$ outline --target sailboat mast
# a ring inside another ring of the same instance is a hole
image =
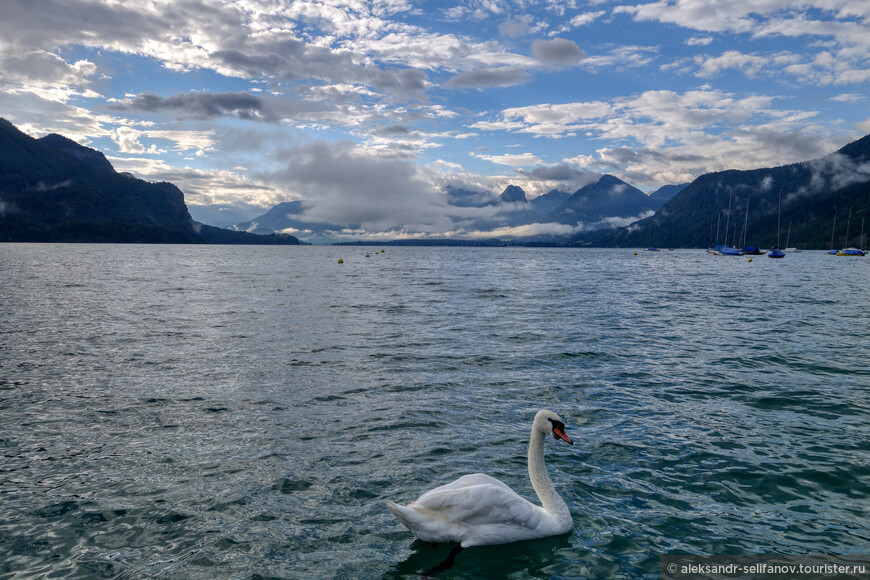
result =
[[[710,242],[709,247],[712,248],[714,247],[713,240],[713,232],[712,223],[712,219],[711,217],[710,224]]]
[[[847,220],[846,239],[845,238],[844,248],[850,247],[848,242],[850,226],[852,207],[850,206],[849,212]]]
[[[862,216],[861,228],[860,245],[859,249],[863,250],[864,246],[864,224],[865,216]]]
[[[749,198],[747,198],[746,207],[746,213],[743,231],[742,247],[746,247],[747,232],[748,218],[749,202]]]
[[[717,213],[717,226],[716,235],[715,246],[718,246],[718,241],[720,233],[720,228],[721,212]]]
[[[831,240],[830,247],[832,250],[834,247],[834,239],[836,222],[837,212],[835,207],[835,214],[832,226]]]
[[[779,192],[778,216],[777,241],[777,248],[781,247],[780,246],[780,233],[781,211],[781,188]]]
[[[728,247],[727,240],[727,236],[729,232],[731,205],[733,194],[733,190],[729,196],[729,201],[728,212],[726,220],[725,237],[725,241],[724,243],[725,247]]]

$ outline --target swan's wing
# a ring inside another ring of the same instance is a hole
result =
[[[492,485],[503,488],[508,491],[512,491],[509,486],[497,479],[482,473],[476,473],[463,476],[452,482],[430,490],[422,495],[413,503],[418,504],[427,502],[425,498],[431,494],[439,494],[443,492],[465,488],[477,485]]]
[[[417,510],[423,510],[453,524],[469,526],[507,526],[515,528],[537,528],[540,524],[544,511],[518,495],[503,483],[488,476],[478,477],[482,474],[476,474],[477,479],[466,480],[462,486],[451,484],[430,491],[408,506]]]

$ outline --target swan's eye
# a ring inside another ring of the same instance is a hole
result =
[[[569,438],[565,431],[565,426],[563,422],[556,420],[550,419],[548,418],[552,425],[553,435],[554,439],[562,439],[568,443],[573,445],[573,441]]]

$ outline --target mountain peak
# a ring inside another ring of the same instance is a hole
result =
[[[523,203],[528,201],[524,190],[518,186],[513,185],[509,185],[499,197],[500,201],[506,203],[512,203],[519,202]]]
[[[866,136],[848,144],[838,150],[837,153],[848,156],[858,161],[862,161],[870,159],[870,134],[866,135]]]
[[[108,171],[115,172],[114,168],[102,152],[96,150],[82,145],[64,136],[53,133],[39,139],[40,142],[77,159],[83,163],[97,169]]]
[[[620,184],[627,183],[617,177],[610,174],[605,174],[598,180],[597,184],[602,185]]]

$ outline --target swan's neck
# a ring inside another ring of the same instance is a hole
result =
[[[544,460],[544,434],[537,430],[533,429],[528,450],[528,467],[531,483],[541,502],[544,509],[552,514],[570,517],[570,513],[565,503],[556,491],[547,472]]]

